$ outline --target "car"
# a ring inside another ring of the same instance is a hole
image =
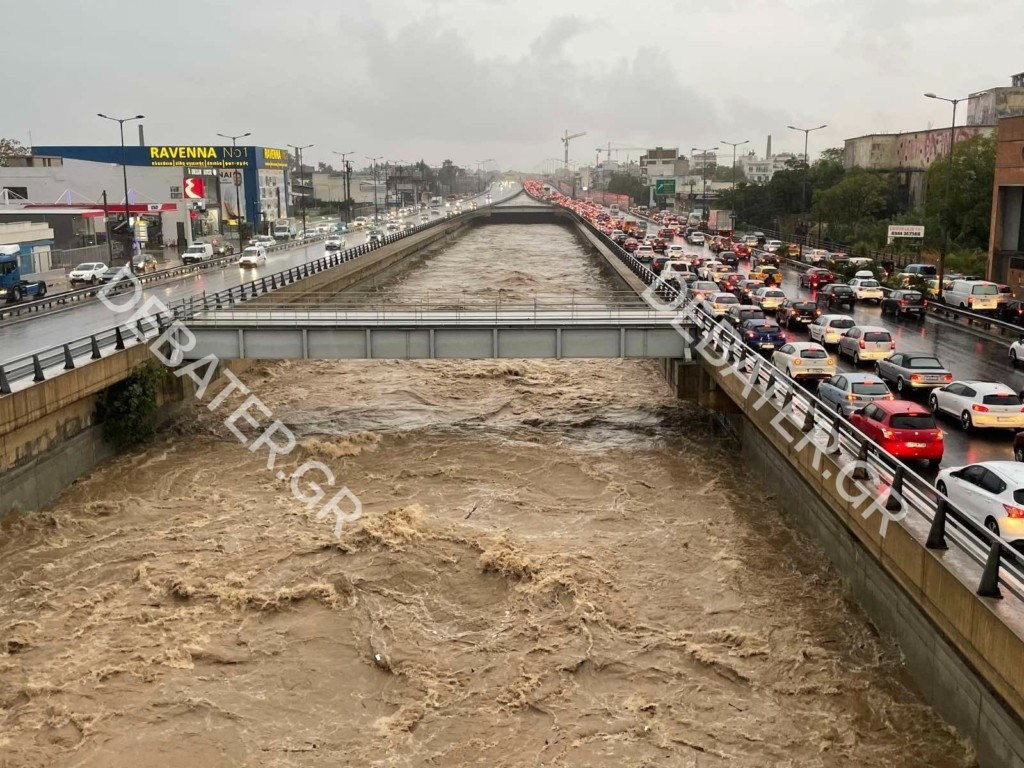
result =
[[[87,262],[78,265],[68,273],[68,281],[73,286],[79,283],[88,283],[94,285],[103,281],[105,272],[107,271],[107,265],[101,262]]]
[[[748,276],[751,279],[758,279],[764,281],[766,286],[771,287],[781,285],[783,276],[781,271],[778,267],[759,264],[757,268],[752,268]]]
[[[1024,336],[1020,336],[1017,340],[1012,343],[1009,349],[1009,358],[1011,366],[1015,367],[1019,364],[1024,362]]]
[[[725,319],[734,326],[739,327],[748,320],[764,320],[766,317],[764,311],[759,307],[753,305],[743,304],[739,304],[731,307]]]
[[[257,267],[266,263],[266,249],[259,245],[250,245],[243,250],[238,261],[239,266],[245,268]]]
[[[901,396],[913,391],[927,391],[951,383],[954,377],[935,356],[926,353],[906,352],[892,354],[887,358],[876,362],[875,369],[877,375],[885,381],[894,385],[897,391]]]
[[[880,301],[880,310],[883,315],[891,313],[895,319],[908,315],[923,319],[927,305],[927,301],[919,291],[899,289],[893,291]]]
[[[734,292],[742,277],[739,273],[733,272],[728,272],[726,273],[717,273],[715,276],[722,290],[732,293]]]
[[[770,239],[765,242],[763,249],[766,252],[774,254],[780,251],[783,247],[783,243],[779,240],[774,239]]]
[[[132,271],[137,274],[144,274],[157,271],[159,267],[158,262],[154,256],[148,253],[142,253],[134,256],[132,260]]]
[[[667,249],[667,244],[663,238],[657,237],[650,241],[651,246],[656,254],[664,254]]]
[[[751,298],[754,304],[758,305],[766,312],[775,312],[781,303],[786,300],[786,294],[780,289],[767,286],[764,286],[755,290]]]
[[[704,233],[697,231],[690,234],[688,241],[692,245],[704,245],[705,241]]]
[[[667,256],[661,253],[656,253],[650,264],[650,268],[653,273],[657,275],[661,273],[668,260]]]
[[[684,245],[673,243],[668,246],[666,254],[669,259],[681,259],[685,254]]]
[[[628,252],[631,253],[635,252],[640,246],[640,242],[635,238],[629,236],[623,244],[623,249]]]
[[[377,244],[384,244],[385,233],[379,229],[374,228],[369,231],[367,242],[372,245]]]
[[[670,277],[690,279],[696,278],[696,274],[692,270],[686,261],[678,260],[669,260],[664,263],[659,274],[665,280],[669,279]]]
[[[1000,305],[997,311],[997,318],[1004,322],[1019,325],[1024,325],[1024,300],[1012,299]]]
[[[336,235],[334,236],[328,237],[324,244],[325,250],[330,251],[342,250],[346,244],[345,238]]]
[[[864,361],[879,360],[886,358],[895,350],[896,346],[891,334],[887,329],[879,326],[856,325],[845,332],[838,342],[838,353],[839,357],[848,356],[857,367]]]
[[[798,327],[810,325],[822,312],[813,301],[798,299],[787,299],[776,309],[776,320],[790,331],[795,325]]]
[[[932,390],[928,400],[930,409],[936,414],[945,414],[958,419],[963,430],[967,431],[973,428],[1024,429],[1024,409],[1019,395],[1003,383],[968,380],[960,380]]]
[[[724,251],[718,255],[718,260],[724,264],[729,266],[734,269],[738,269],[739,259],[736,254],[731,251]]]
[[[844,334],[856,325],[855,319],[847,315],[837,314],[822,314],[807,327],[809,340],[820,342],[823,346],[837,345]]]
[[[740,279],[733,290],[742,303],[751,304],[753,293],[758,289],[764,286],[764,282],[760,280],[744,279]],[[1024,359],[1024,353],[1021,358]]]
[[[786,251],[789,258],[794,259],[800,258],[801,254],[801,246],[795,243],[789,243],[786,247]]]
[[[713,274],[718,267],[722,266],[722,262],[716,259],[703,262],[698,268],[697,272],[701,279],[709,280],[713,280]]]
[[[878,280],[872,277],[855,277],[849,281],[848,285],[853,290],[855,298],[859,301],[868,301],[881,302],[885,296],[881,285]]]
[[[788,342],[773,353],[772,358],[773,365],[785,371],[788,376],[795,380],[807,379],[818,380],[828,379],[836,374],[836,368],[834,360],[821,345],[813,342],[804,342]]]
[[[395,221],[391,221],[386,226],[386,230],[389,232],[396,232],[400,230],[400,224]]]
[[[222,257],[233,255],[235,251],[233,244],[223,241],[213,243],[213,252],[215,256]]]
[[[751,261],[752,266],[761,265],[773,265],[777,267],[781,265],[781,257],[778,251],[771,252],[769,251],[756,251],[753,256],[752,254]]]
[[[739,300],[730,292],[719,291],[711,293],[701,304],[702,308],[717,319],[725,317],[728,313],[732,306],[739,306]]]
[[[650,264],[653,260],[655,252],[652,246],[645,244],[637,246],[633,254],[636,259],[642,263]]]
[[[919,404],[903,400],[883,400],[874,402],[854,411],[850,416],[851,423],[882,449],[898,459],[927,461],[930,468],[938,468],[944,452],[944,434],[937,426],[933,414]]]
[[[432,209],[430,212],[430,217],[439,217],[442,215],[440,211],[436,209]]]
[[[965,279],[961,280],[955,280],[950,288],[944,292],[943,300],[949,305],[977,312],[995,312],[999,307],[999,295],[998,283],[982,280]]]
[[[262,245],[267,248],[277,245],[276,239],[268,235],[257,235],[250,240],[249,245]]]
[[[936,477],[935,485],[938,492],[947,497],[955,508],[983,525],[992,533],[1007,540],[1014,549],[1021,550],[1024,543],[1024,467],[1013,461],[986,461],[960,467],[948,468],[940,471]]]
[[[751,319],[743,322],[740,328],[740,335],[744,343],[749,347],[757,351],[764,353],[778,349],[786,343],[786,339],[780,327],[774,321],[767,319]]]
[[[701,280],[696,280],[688,284],[687,297],[693,301],[701,301],[715,293],[719,293],[719,286],[715,283],[711,281]]]
[[[818,266],[821,263],[831,258],[832,254],[828,250],[822,249],[806,249],[801,256],[801,260],[814,266]]]
[[[813,267],[800,275],[799,282],[800,287],[807,287],[813,290],[833,282],[836,279],[832,272],[823,268]]]
[[[429,221],[429,216],[425,214],[421,214],[418,219],[421,224],[430,222]]]
[[[817,292],[816,299],[817,305],[825,313],[838,307],[845,307],[853,311],[856,299],[853,291],[848,284],[835,283],[826,285]]]
[[[732,247],[732,253],[738,258],[749,259],[751,255],[751,246],[746,242],[737,242]]]
[[[873,374],[856,372],[842,372],[819,384],[816,394],[819,399],[842,416],[848,416],[869,403],[885,400],[894,400],[894,396],[884,382]]]

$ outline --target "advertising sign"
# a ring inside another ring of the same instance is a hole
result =
[[[674,196],[676,193],[676,182],[674,178],[670,179],[655,179],[655,194],[661,196]]]
[[[184,196],[186,199],[197,200],[205,198],[205,187],[203,177],[191,176],[184,179]]]
[[[888,225],[888,242],[891,244],[894,238],[923,238],[925,230],[924,226],[914,225]]]

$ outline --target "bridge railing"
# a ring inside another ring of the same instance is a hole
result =
[[[744,343],[731,327],[697,307],[689,306],[686,311],[703,343],[714,350],[716,359],[724,359],[737,375],[768,403],[787,414],[789,422],[799,426],[800,432],[814,434],[817,445],[823,443],[830,454],[851,456],[868,469],[867,478],[853,474],[852,479],[875,479],[877,491],[886,495],[886,508],[893,516],[900,515],[913,526],[922,526],[928,531],[925,546],[937,550],[953,547],[980,568],[976,593],[984,597],[1002,597],[1001,586],[1019,600],[1024,600],[1024,554],[1013,548],[983,525],[956,507],[929,482],[910,467],[882,449],[849,421],[831,410],[826,404]],[[662,301],[684,306],[678,291],[665,283],[586,218],[573,213],[579,222],[593,232],[615,256],[657,294]]]

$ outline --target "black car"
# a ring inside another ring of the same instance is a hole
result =
[[[818,307],[825,311],[833,309],[837,307],[845,307],[852,311],[856,302],[856,296],[852,288],[845,284],[830,284],[821,288],[817,293],[816,302]]]
[[[809,300],[787,299],[777,308],[776,317],[779,324],[791,330],[795,327],[805,327],[815,320],[822,313],[815,302]]]
[[[880,303],[880,310],[882,314],[892,313],[895,320],[904,315],[912,315],[922,319],[926,311],[927,302],[919,291],[913,290],[893,290]]]
[[[753,304],[752,297],[754,292],[759,288],[764,286],[764,281],[760,280],[741,279],[735,287],[734,292],[743,304]]]
[[[739,259],[737,255],[731,251],[723,251],[719,254],[718,259],[721,263],[737,268],[739,264]]]
[[[1004,322],[1020,325],[1024,325],[1024,301],[1018,300],[1010,300],[999,307],[997,311],[997,317]]]
[[[234,247],[232,244],[224,242],[214,244],[213,252],[215,256],[231,256],[235,251]]]
[[[753,269],[758,266],[765,265],[781,266],[781,258],[777,253],[773,253],[766,251],[759,251],[751,258],[752,268]]]

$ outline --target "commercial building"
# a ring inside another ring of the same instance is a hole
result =
[[[1023,295],[1024,283],[1024,115],[1000,119],[998,124],[996,157],[992,205],[988,265],[988,274],[990,279],[1010,284],[1018,296]]]
[[[690,172],[690,161],[685,157],[680,156],[677,148],[667,148],[658,147],[648,150],[641,156],[639,165],[641,182],[649,188],[649,204],[657,205],[673,204],[683,188],[686,178]]]
[[[10,167],[0,168],[0,187],[18,198],[35,203],[90,205],[101,210],[105,192],[108,212],[116,217],[126,214],[122,161],[127,168],[128,193],[127,210],[133,218],[138,217],[151,244],[190,243],[193,236],[220,232],[237,224],[240,206],[243,218],[258,232],[289,216],[289,194],[288,153],[282,149],[251,146],[206,146],[36,146],[28,158],[13,158]]]
[[[967,110],[967,126],[989,126],[996,125],[999,120],[1008,117],[1024,115],[1024,72],[1011,76],[1011,85],[1007,87],[996,87],[969,95]]]
[[[741,170],[747,182],[754,184],[767,184],[778,171],[785,170],[791,161],[797,161],[798,157],[791,153],[782,153],[761,158],[757,156],[753,151],[737,159],[737,164]]]

